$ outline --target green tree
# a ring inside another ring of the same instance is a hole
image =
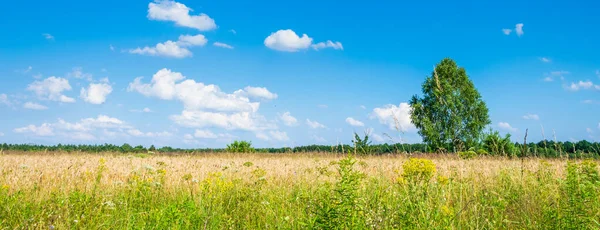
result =
[[[427,77],[422,86],[423,99],[415,95],[410,99],[410,104],[412,108],[410,115],[413,123],[417,128],[425,143],[429,144],[435,151],[460,151],[476,145],[481,137],[484,128],[491,123],[488,113],[488,109],[481,96],[468,76],[465,69],[459,66],[451,59],[445,58],[436,66],[431,76]]]
[[[237,141],[237,140],[232,143],[228,145],[227,146],[226,151],[232,153],[250,153],[255,152],[255,149],[252,147],[251,142],[245,141]]]

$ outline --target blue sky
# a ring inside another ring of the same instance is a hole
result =
[[[402,3],[392,2],[303,1],[301,5],[277,1],[244,2],[230,1],[118,1],[108,0],[96,3],[84,1],[13,1],[4,3],[0,13],[2,35],[0,53],[0,142],[53,144],[60,143],[124,143],[184,147],[222,147],[233,139],[251,140],[258,147],[346,143],[351,140],[353,131],[371,130],[377,142],[419,142],[420,138],[408,118],[409,107],[405,104],[413,94],[420,94],[420,85],[436,63],[449,56],[465,68],[489,107],[493,129],[513,134],[514,140],[521,140],[525,129],[529,129],[529,140],[542,140],[542,125],[549,140],[554,132],[559,140],[600,140],[600,61],[598,1],[533,1],[461,2],[435,1]],[[395,127],[392,114],[399,120],[401,132]]]

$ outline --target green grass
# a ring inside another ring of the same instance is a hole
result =
[[[592,161],[571,162],[557,169],[556,164],[534,159],[535,167],[500,167],[498,171],[486,172],[486,167],[510,160],[467,160],[477,162],[479,167],[459,168],[452,166],[466,160],[435,160],[438,165],[428,160],[393,159],[397,170],[391,173],[382,167],[377,171],[368,170],[386,159],[327,158],[291,175],[281,176],[252,162],[258,159],[240,159],[226,167],[216,166],[201,177],[174,162],[185,160],[177,158],[167,163],[144,164],[117,182],[113,177],[111,163],[129,158],[100,159],[89,170],[66,168],[52,176],[54,182],[71,187],[54,186],[35,177],[18,177],[20,172],[31,176],[50,172],[27,166],[10,166],[0,163],[0,229],[48,229],[50,225],[58,229],[330,229],[334,228],[347,229],[600,229],[600,182],[596,163]],[[68,181],[66,173],[82,170]],[[318,161],[307,157],[296,159],[305,162]],[[132,159],[145,162],[155,156],[142,159]],[[27,182],[17,183],[18,178]]]

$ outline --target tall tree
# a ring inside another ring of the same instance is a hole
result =
[[[413,123],[417,128],[425,143],[429,144],[435,151],[459,151],[475,145],[481,137],[484,127],[491,123],[488,113],[488,109],[481,96],[468,76],[465,69],[459,66],[450,58],[446,58],[437,64],[432,73],[425,81],[422,85],[423,99],[415,95],[411,98],[410,104],[412,108],[411,113],[411,119]]]

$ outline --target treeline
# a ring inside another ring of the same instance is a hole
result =
[[[471,149],[481,155],[517,156],[557,157],[566,156],[574,157],[585,156],[600,156],[600,142],[591,142],[584,140],[576,142],[555,142],[551,140],[547,140],[534,143],[527,143],[525,149],[522,143],[511,143],[499,144],[508,147],[498,147],[491,144],[482,143],[480,147]],[[5,144],[0,145],[1,151],[40,152],[61,152],[74,153],[78,152],[91,153],[113,152],[118,153],[182,153],[186,154],[207,153],[226,153],[225,148],[193,148],[189,149],[173,148],[168,146],[157,148],[153,146],[145,147],[140,145],[136,146],[132,146],[128,144],[118,145],[109,144],[95,145],[66,145],[60,144],[51,146],[30,144]],[[350,152],[357,152],[357,154],[370,155],[397,154],[416,154],[429,153],[434,154],[439,152],[432,149],[427,145],[422,143],[410,144],[386,144],[366,145],[362,145],[355,151],[354,146],[346,144],[342,145],[311,145],[294,147],[274,148],[255,148],[255,152],[266,153],[336,153],[340,154]]]

